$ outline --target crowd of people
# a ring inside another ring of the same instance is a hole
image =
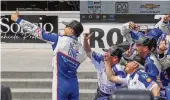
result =
[[[91,34],[87,35],[84,35],[84,47],[87,54],[89,58],[90,58],[96,69],[98,74],[98,85],[97,94],[95,98],[95,100],[99,99],[103,97],[108,97],[113,94],[115,90],[128,88],[130,90],[138,89],[143,90],[148,90],[152,92],[153,96],[166,96],[165,89],[166,86],[170,85],[170,15],[165,15],[160,21],[158,25],[148,32],[147,28],[142,28],[137,24],[131,21],[126,23],[122,25],[121,34],[126,38],[126,42],[130,43],[129,44],[129,49],[127,50],[118,45],[114,45],[109,48],[103,55],[91,50],[90,45],[89,47],[88,41],[91,36]],[[108,100],[110,99],[105,99]]]
[[[45,30],[41,29],[37,26],[19,17],[19,11],[11,15],[11,19],[20,25],[23,29],[27,31],[31,34],[41,39],[46,41],[52,45],[54,55],[53,60],[53,75],[52,100],[79,100],[79,91],[77,74],[77,70],[79,66],[86,58],[86,56],[90,58],[96,69],[98,78],[98,86],[96,95],[94,100],[101,100],[100,98],[107,97],[103,100],[109,100],[109,96],[111,96],[115,91],[120,89],[139,90],[148,90],[152,92],[153,96],[166,96],[165,87],[170,85],[170,15],[164,16],[156,26],[158,26],[149,31],[145,28],[142,29],[141,26],[131,21],[126,23],[122,25],[121,33],[129,44],[129,49],[125,50],[119,45],[114,45],[107,49],[102,49],[106,52],[104,54],[100,54],[91,49],[89,44],[89,40],[93,34],[84,34],[84,40],[83,45],[78,41],[78,37],[80,36],[83,31],[83,27],[81,23],[75,20],[68,22],[62,22],[66,26],[63,35],[46,33]]]

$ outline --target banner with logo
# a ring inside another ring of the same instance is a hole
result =
[[[80,13],[83,14],[165,14],[169,13],[170,9],[170,1],[166,0],[168,1],[126,1],[128,0],[120,1],[108,1],[102,0],[104,1],[98,0],[89,0],[85,1],[81,1],[80,4]]]
[[[95,23],[83,23],[84,31],[84,33],[93,33],[93,34],[90,40],[90,44],[91,48],[92,48],[96,51],[102,53],[103,53],[102,48],[108,48],[114,44],[119,44],[125,41],[126,39],[122,36],[121,32],[121,28],[124,23],[99,23],[101,24]],[[149,29],[149,30],[153,28],[154,26],[154,24],[144,23],[142,24],[138,24],[141,25],[147,25]],[[83,38],[84,38],[82,34],[81,36],[81,41],[83,44]]]
[[[1,16],[1,20],[0,18],[1,24],[0,22],[1,26],[0,32],[1,34],[1,42],[10,43],[45,43],[45,42],[32,35],[31,35],[25,31],[21,28],[20,27],[18,24],[10,20],[10,16],[8,15],[4,16]],[[21,15],[23,16],[19,16],[22,18],[37,25],[41,28],[42,28],[48,32],[49,34],[52,33],[56,33],[57,35],[58,31],[58,16],[54,16],[38,15]]]

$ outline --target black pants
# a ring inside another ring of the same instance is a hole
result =
[[[109,98],[110,94],[103,93],[99,88],[98,86],[97,92],[95,96],[94,100],[109,100]]]
[[[11,91],[9,87],[1,86],[1,100],[12,100],[12,98]]]

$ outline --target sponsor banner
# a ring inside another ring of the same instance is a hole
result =
[[[129,13],[129,3],[127,2],[116,2],[115,5],[115,13]]]
[[[88,1],[88,13],[91,14],[100,14],[101,12],[101,1]]]
[[[140,13],[157,13],[157,14],[161,13],[160,6],[160,4],[152,3],[148,3],[140,5],[140,9],[141,7]]]
[[[80,4],[80,13],[83,14],[167,14],[170,10],[170,1],[109,1],[93,0],[90,0],[86,1],[81,1]]]
[[[1,34],[1,42],[12,43],[45,43],[45,42],[32,35],[29,34],[25,31],[16,23],[10,20],[10,16],[8,15],[4,16],[1,16],[1,20],[0,18],[1,24],[0,22],[1,26],[0,32]],[[37,25],[41,28],[42,28],[48,32],[51,33],[56,33],[57,35],[58,31],[58,17],[56,16],[37,15],[23,15],[25,16],[20,16],[20,17],[33,23]]]
[[[86,1],[80,1],[80,21],[85,23],[90,22],[109,22],[123,22],[123,23],[130,20],[131,21],[139,22],[140,23],[144,21],[146,21],[143,23],[154,23],[153,17],[157,14],[161,15],[162,14],[168,14],[170,10],[170,1],[126,1],[128,0],[122,1],[111,1],[93,0],[90,0]]]
[[[170,9],[170,7],[167,5],[170,5],[170,1],[128,1],[126,2],[116,2],[115,5],[115,13],[118,14],[126,14],[124,13],[129,14],[165,14],[169,13]]]
[[[90,40],[90,44],[91,48],[92,48],[97,51],[99,52],[103,52],[102,49],[103,48],[108,48],[114,44],[119,44],[125,41],[126,40],[121,34],[121,27],[123,23],[99,23],[101,24],[95,23],[83,23],[84,29],[84,33],[91,33],[95,32],[94,33],[91,38]],[[154,24],[142,23],[144,24],[138,24],[141,25],[147,25],[148,27],[148,29],[152,29],[154,26]],[[81,35],[81,39],[80,39],[83,44],[83,35]]]

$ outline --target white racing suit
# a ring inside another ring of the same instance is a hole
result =
[[[105,70],[104,61],[104,55],[97,53],[94,51],[92,51],[91,56],[91,60],[95,67],[97,71],[98,82],[98,86],[97,93],[94,100],[109,100],[109,98],[108,97],[113,94],[116,90],[125,88],[128,86],[124,84],[119,84],[112,82],[110,82],[108,78]],[[119,64],[112,65],[112,71],[114,71],[115,75],[120,77],[125,78],[126,76],[126,72],[124,70],[124,66],[123,66],[118,63]],[[105,99],[102,99],[103,98]]]
[[[82,43],[78,42],[78,38],[74,36],[63,36],[56,34],[47,34],[44,30],[33,24],[29,22],[19,18],[18,17],[17,22],[21,27],[22,28],[27,31],[31,34],[39,38],[48,42],[52,45],[53,51],[53,59],[52,61],[53,69],[52,96],[52,100],[79,100],[79,92],[77,74],[77,70],[80,64],[85,60],[86,56],[84,49],[81,44]]]

